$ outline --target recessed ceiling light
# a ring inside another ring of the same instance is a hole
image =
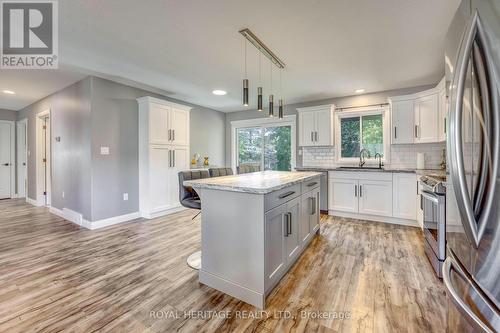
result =
[[[355,93],[358,94],[365,92],[365,89],[359,89],[355,90]]]
[[[215,95],[222,96],[227,94],[227,92],[223,90],[214,90],[211,92]]]
[[[15,92],[10,90],[3,90],[3,93],[7,94],[11,94],[11,95],[15,94]]]

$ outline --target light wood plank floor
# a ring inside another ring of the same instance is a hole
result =
[[[271,295],[265,313],[256,312],[255,308],[198,283],[197,274],[184,263],[188,255],[200,248],[200,220],[190,221],[195,211],[187,211],[148,221],[142,220],[93,231],[85,230],[47,212],[46,208],[35,208],[19,200],[0,201],[0,332],[50,332],[63,331],[80,332],[109,331],[120,332],[233,332],[287,332],[444,332],[446,297],[442,284],[435,276],[424,254],[422,233],[415,228],[327,217],[322,219],[321,232]],[[348,319],[338,320],[336,316],[346,314]],[[314,318],[320,312],[324,318]]]

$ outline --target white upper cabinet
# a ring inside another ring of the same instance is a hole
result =
[[[409,100],[392,100],[390,104],[392,109],[392,144],[409,144],[413,143],[414,138],[413,134],[414,122],[414,103],[413,98]]]
[[[138,99],[139,106],[142,113],[146,114],[148,119],[147,126],[144,130],[149,133],[149,144],[155,144],[184,145],[189,145],[189,135],[190,117],[189,112],[191,108],[183,105],[150,97],[143,97]],[[142,126],[147,124],[141,124]]]
[[[438,142],[438,93],[434,93],[429,95],[420,97],[414,102],[415,112],[415,138],[414,143],[423,143]]]
[[[297,109],[299,118],[299,146],[334,146],[333,115],[333,105],[323,105],[321,106],[309,107]]]
[[[445,141],[445,131],[446,122],[447,102],[444,82],[444,78],[435,88],[411,95],[390,97],[389,102],[391,106],[391,117],[392,121],[391,134],[391,144],[430,143]]]

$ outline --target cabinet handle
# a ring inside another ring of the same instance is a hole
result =
[[[414,134],[415,138],[418,138],[418,133],[417,135],[418,128],[417,130],[418,125],[415,125],[414,127],[414,131],[415,133]]]
[[[168,141],[171,141],[171,131],[169,128],[168,133]]]
[[[314,142],[314,135],[312,130],[311,133],[311,142]]]
[[[315,215],[316,213],[316,198],[314,197],[309,198],[311,199],[311,211],[310,215]]]
[[[420,198],[420,208],[423,212],[423,197],[421,193]]]
[[[172,141],[175,141],[175,130],[172,130]]]
[[[359,185],[359,196],[362,197],[362,185]]]
[[[307,186],[309,187],[314,186],[318,183],[317,182],[313,182],[311,184],[310,182]]]
[[[172,166],[174,167],[176,166],[175,155],[175,150],[172,150]]]
[[[446,116],[444,119],[444,134],[446,134]]]
[[[292,213],[290,212],[286,214],[290,217],[286,220],[288,221],[288,235],[291,235],[292,233]]]
[[[394,130],[394,138],[397,139],[397,128],[395,125]]]
[[[283,215],[282,213],[282,221],[284,220],[283,226],[284,232],[284,237],[288,237],[288,214],[284,213]]]
[[[315,140],[317,143],[318,139],[318,133],[316,130],[315,135]]]
[[[355,187],[355,197],[357,197],[358,196],[357,189],[358,188],[356,184]]]
[[[169,157],[168,155],[169,161],[169,167],[173,166],[172,165],[172,157],[171,150],[169,150],[168,153]]]
[[[283,199],[292,195],[296,192],[294,191],[290,191],[288,192],[287,192],[283,194],[278,197],[279,199]]]

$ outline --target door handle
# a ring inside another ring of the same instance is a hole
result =
[[[472,288],[479,297],[484,304],[488,305],[489,303],[483,296],[481,291],[479,291],[475,284],[455,261],[452,256],[448,256],[444,263],[443,268],[443,281],[446,289],[452,301],[457,307],[461,314],[467,316],[473,320],[475,324],[481,328],[485,332],[491,333],[495,332],[489,328],[476,314],[461,297],[454,287],[451,278],[451,271],[455,270],[460,277]],[[498,315],[499,314],[490,307],[490,310]]]
[[[283,226],[284,228],[284,237],[288,237],[289,233],[288,235],[288,215],[289,214],[286,213],[282,214],[282,221],[284,220]]]
[[[355,197],[358,197],[358,191],[357,190],[358,186],[356,184],[355,187]]]
[[[395,125],[394,130],[394,138],[397,139],[397,128]]]
[[[362,185],[359,185],[359,196],[362,197]]]
[[[290,212],[286,214],[290,217],[287,219],[288,223],[288,235],[291,235],[293,231],[292,230],[292,213]]]

